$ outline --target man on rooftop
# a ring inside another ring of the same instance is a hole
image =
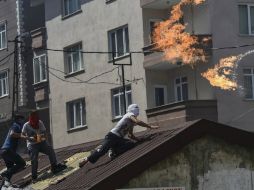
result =
[[[86,163],[90,162],[91,163],[95,163],[99,158],[105,154],[110,150],[112,151],[110,156],[117,155],[118,155],[128,150],[133,147],[134,147],[135,143],[134,142],[124,138],[127,134],[129,138],[137,142],[141,140],[134,136],[133,131],[133,127],[136,125],[152,129],[155,129],[159,127],[157,126],[153,126],[146,123],[136,118],[139,114],[139,108],[137,104],[132,104],[128,107],[127,112],[112,130],[106,135],[104,140],[102,146],[95,151],[89,156],[85,158],[79,164],[80,167],[83,167]]]

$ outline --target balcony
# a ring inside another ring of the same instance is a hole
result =
[[[176,125],[183,122],[190,121],[198,119],[206,119],[214,121],[218,121],[217,102],[217,100],[188,100],[190,101],[186,101],[169,104],[149,109],[146,110],[148,121],[151,124],[158,125],[162,127],[164,126],[168,126],[173,128]]]
[[[46,28],[44,27],[40,28],[39,28],[35,30],[31,31],[32,43],[32,47],[36,49],[46,47]]]
[[[155,44],[151,44],[149,45],[144,47],[143,49],[145,57],[144,58],[144,68],[146,69],[161,70],[165,70],[175,68],[177,67],[177,64],[170,64],[170,62],[164,59],[164,57],[163,52],[158,50],[155,48]],[[196,35],[198,38],[199,45],[195,48],[200,48],[204,49],[205,53],[206,56],[210,56],[212,53],[211,49],[212,47],[212,36],[210,35]]]
[[[179,0],[140,0],[140,5],[142,8],[155,9],[166,9],[179,2],[181,1]]]

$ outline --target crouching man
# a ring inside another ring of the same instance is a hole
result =
[[[112,150],[111,155],[114,154],[118,155],[132,148],[135,144],[134,142],[124,138],[127,134],[129,138],[135,141],[139,141],[139,139],[133,135],[133,127],[136,125],[152,129],[155,129],[159,127],[157,126],[152,126],[142,121],[137,119],[137,117],[139,114],[139,108],[137,104],[131,104],[128,108],[127,112],[112,130],[106,135],[104,140],[102,146],[94,152],[89,156],[85,158],[79,164],[80,167],[84,166],[85,164],[89,162],[91,163],[95,163],[99,158],[105,154],[110,150],[111,152]]]
[[[38,156],[40,152],[47,155],[49,158],[51,166],[51,170],[53,174],[55,174],[65,169],[67,166],[63,164],[57,163],[56,157],[55,153],[53,149],[48,143],[46,140],[46,129],[43,123],[39,118],[39,114],[35,111],[30,113],[29,117],[29,121],[25,123],[22,130],[22,135],[30,137],[27,141],[27,146],[32,166],[32,178],[33,182],[36,182],[37,177],[38,163]]]
[[[2,183],[1,186],[5,184],[9,184],[5,186],[11,185],[10,184],[10,182],[12,175],[20,171],[25,168],[26,164],[26,163],[22,157],[16,152],[18,147],[19,139],[24,138],[26,139],[26,137],[21,136],[21,133],[22,129],[25,119],[22,115],[18,114],[14,114],[14,121],[11,126],[8,133],[4,143],[0,151],[2,157],[4,161],[7,168],[7,170],[0,174],[0,179],[2,179]]]

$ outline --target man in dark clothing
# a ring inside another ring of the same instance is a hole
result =
[[[0,151],[2,157],[6,165],[7,169],[7,170],[0,174],[0,178],[4,179],[4,180],[9,182],[13,174],[17,173],[18,172],[23,169],[26,165],[26,163],[22,157],[16,152],[18,144],[19,139],[22,138],[27,138],[21,136],[22,128],[25,119],[22,115],[16,114],[14,117],[14,121],[12,125],[9,130],[8,134],[2,147]]]

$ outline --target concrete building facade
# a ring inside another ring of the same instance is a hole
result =
[[[35,108],[34,97],[34,92],[32,86],[33,82],[33,71],[32,62],[33,58],[32,54],[28,52],[28,48],[24,48],[30,45],[31,39],[27,32],[28,32],[40,26],[44,22],[42,17],[44,12],[43,5],[41,5],[34,7],[30,7],[30,1],[16,0],[12,0],[8,1],[0,1],[0,61],[0,107],[1,105],[0,114],[0,143],[2,143],[12,120],[12,113],[18,111],[27,113],[27,110],[33,109]],[[18,76],[17,82],[14,82],[14,62],[16,62]],[[13,91],[18,91],[18,94],[14,93]],[[14,48],[16,43],[16,49]],[[13,98],[15,95],[15,101]],[[16,61],[15,60],[16,55]]]
[[[141,118],[155,124],[161,124],[160,120],[175,123],[197,118],[200,114],[206,118],[235,126],[243,129],[252,130],[251,125],[254,121],[251,117],[253,97],[253,72],[251,60],[251,55],[245,58],[238,68],[237,80],[241,90],[233,91],[227,91],[212,87],[207,80],[202,77],[201,73],[216,64],[221,58],[251,50],[251,47],[215,50],[211,50],[212,47],[216,48],[249,44],[253,40],[251,27],[252,11],[252,4],[248,1],[243,0],[239,1],[235,0],[229,3],[225,0],[218,2],[208,0],[197,6],[183,6],[184,15],[183,20],[187,24],[186,31],[201,38],[207,36],[211,38],[208,54],[208,62],[198,64],[194,69],[181,63],[174,64],[164,59],[162,53],[157,52],[143,55],[136,51],[152,50],[151,32],[156,22],[168,19],[173,5],[180,1],[152,0],[132,0],[132,4],[124,0],[108,1],[91,0],[87,1],[77,1],[45,0],[45,15],[47,35],[47,54],[50,86],[49,91],[49,105],[54,147],[59,148],[102,138],[115,124],[123,113],[123,97],[121,89],[121,69],[111,63],[113,55],[117,63],[129,64],[129,52],[137,52],[132,54],[132,66],[125,66],[126,97],[128,105],[132,102],[139,103],[141,110]],[[179,112],[179,106],[185,111]],[[107,52],[116,51],[114,55]],[[227,11],[222,7],[228,6]],[[186,104],[190,109],[186,111]],[[194,115],[191,110],[196,110]],[[244,66],[248,70],[242,70]],[[160,117],[155,117],[159,113]],[[167,113],[164,118],[163,113]]]

